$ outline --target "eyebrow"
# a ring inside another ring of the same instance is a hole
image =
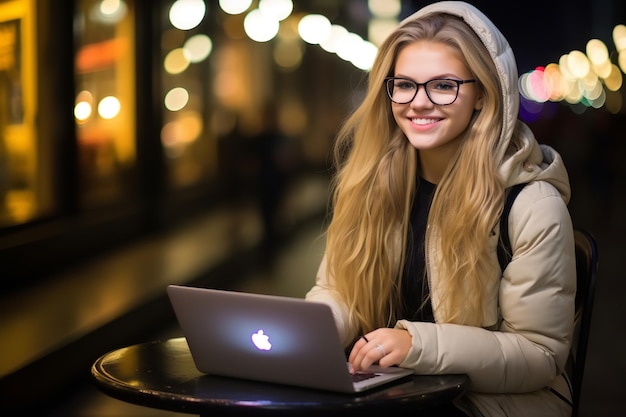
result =
[[[429,81],[435,79],[455,79],[462,80],[467,78],[465,78],[454,74],[448,73],[446,74],[438,75],[430,78],[424,82]],[[393,75],[393,77],[398,78],[404,78],[415,82],[419,82],[414,78],[403,74],[395,74],[397,75]]]

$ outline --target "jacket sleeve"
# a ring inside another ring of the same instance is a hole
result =
[[[411,368],[421,374],[466,373],[470,376],[472,390],[489,393],[512,393],[529,392],[545,387],[563,371],[568,354],[573,330],[576,277],[574,238],[571,220],[565,203],[556,190],[548,183],[538,182],[533,186],[525,188],[515,201],[509,217],[509,228],[513,257],[501,278],[499,294],[500,322],[496,330],[452,324],[440,324],[399,321],[395,327],[407,329],[412,336],[413,346],[401,366]]]
[[[309,290],[305,296],[305,300],[319,302],[327,304],[331,307],[343,347],[347,348],[352,341],[357,337],[357,329],[349,324],[349,316],[347,307],[335,298],[329,287],[329,281],[330,279],[327,275],[327,259],[324,255],[317,272],[315,285]]]

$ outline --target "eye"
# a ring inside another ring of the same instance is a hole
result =
[[[402,90],[414,90],[416,87],[415,83],[411,82],[412,81],[401,79],[395,80],[394,87],[394,88]]]
[[[441,91],[442,92],[453,91],[457,89],[458,87],[457,83],[455,81],[442,79],[440,80],[432,80],[429,87],[433,90]]]

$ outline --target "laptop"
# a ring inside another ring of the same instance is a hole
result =
[[[395,381],[412,374],[411,370],[398,367],[383,368],[375,365],[366,371],[352,375],[329,305],[297,298],[175,285],[168,285],[167,292],[180,327],[189,347],[195,365],[201,373],[347,393],[358,393]]]

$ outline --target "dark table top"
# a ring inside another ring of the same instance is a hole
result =
[[[94,363],[91,370],[92,379],[101,391],[115,398],[143,406],[191,414],[253,416],[270,415],[296,415],[301,416],[324,415],[339,415],[343,416],[379,412],[383,415],[397,415],[409,411],[414,415],[416,410],[429,410],[450,402],[464,393],[468,382],[467,375],[444,375],[434,376],[412,375],[390,385],[359,394],[345,394],[203,374],[196,369],[184,337],[125,347],[105,354]]]

